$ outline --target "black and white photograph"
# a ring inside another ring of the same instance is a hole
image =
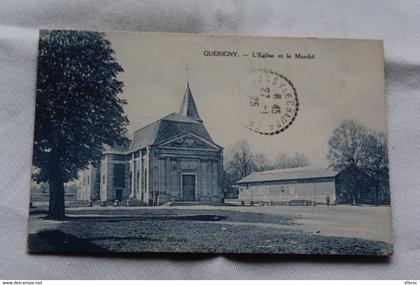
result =
[[[101,32],[68,30],[40,30],[36,88],[36,100],[28,233],[28,251],[34,253],[224,253],[390,256],[393,252],[384,71],[384,52],[382,40],[370,40],[221,36],[198,34]]]

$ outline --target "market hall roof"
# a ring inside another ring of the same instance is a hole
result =
[[[247,176],[236,182],[238,184],[244,183],[261,182],[275,181],[290,180],[303,179],[326,178],[331,178],[336,176],[339,173],[329,168],[317,168],[299,167],[301,168],[278,169],[259,172],[254,172]]]

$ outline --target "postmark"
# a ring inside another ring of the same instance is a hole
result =
[[[262,135],[275,135],[284,131],[290,127],[296,119],[300,106],[296,89],[289,79],[275,71],[270,69],[259,69],[251,72],[241,80],[233,92],[236,99],[236,110],[242,124],[248,129]]]

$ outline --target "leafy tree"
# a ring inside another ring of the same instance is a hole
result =
[[[49,191],[49,187],[48,183],[43,182],[39,184],[40,189],[42,193],[48,193]]]
[[[369,174],[374,180],[374,190],[375,204],[378,205],[379,203],[379,192],[382,185],[385,189],[389,187],[388,183],[389,179],[388,172],[388,158],[386,141],[384,133],[378,133],[372,132],[367,135],[365,139],[364,146],[365,155],[363,161],[363,167],[367,174]]]
[[[332,135],[328,142],[329,150],[327,157],[331,165],[335,170],[339,171],[347,169],[349,176],[348,184],[352,196],[353,204],[357,204],[361,188],[359,184],[360,178],[359,176],[361,172],[363,158],[365,157],[364,149],[364,145],[368,130],[359,123],[353,120],[345,120],[334,130]]]
[[[116,96],[122,92],[123,83],[117,79],[117,75],[124,70],[116,61],[110,42],[105,38],[105,34],[96,32],[64,31],[41,31],[39,42],[39,49],[34,144],[33,162],[37,169],[34,176],[38,182],[47,181],[50,186],[50,196],[48,218],[53,219],[63,219],[65,215],[64,192],[64,183],[77,178],[78,170],[84,169],[90,164],[95,164],[100,158],[104,144],[112,145],[125,143],[127,130],[128,119],[123,113],[123,107],[126,102]]]
[[[364,156],[364,148],[363,144],[367,134],[367,129],[356,121],[352,120],[344,120],[334,131],[328,142],[329,150],[327,157],[334,169],[340,171],[349,167],[361,167]]]
[[[378,133],[367,128],[354,120],[345,120],[336,128],[328,142],[329,150],[327,157],[331,165],[334,169],[340,171],[347,168],[352,177],[349,182],[352,192],[353,204],[357,204],[361,188],[359,182],[363,179],[359,176],[364,172],[374,178],[376,203],[378,202],[378,194],[380,183],[387,183],[388,179],[388,162],[385,138],[384,134]]]

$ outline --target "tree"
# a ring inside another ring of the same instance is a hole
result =
[[[224,181],[224,189],[232,190],[232,184],[255,171],[262,171],[274,169],[293,168],[307,166],[312,165],[305,155],[298,152],[292,155],[290,155],[283,153],[279,153],[273,163],[262,153],[256,152],[252,150],[247,140],[240,140],[228,148],[225,154]]]
[[[329,150],[327,157],[331,165],[335,170],[340,171],[348,168],[349,176],[349,189],[351,190],[352,200],[354,205],[358,204],[358,198],[361,188],[359,184],[360,169],[362,168],[362,161],[365,155],[364,150],[364,146],[367,130],[364,126],[353,120],[345,120],[336,128],[328,142]]]
[[[128,120],[123,111],[124,101],[116,96],[122,92],[123,83],[117,79],[117,75],[124,70],[116,61],[110,42],[105,38],[105,34],[96,32],[64,31],[45,31],[40,34],[39,47],[34,145],[33,162],[37,169],[34,177],[38,182],[47,181],[50,186],[49,212],[47,218],[54,219],[63,219],[65,215],[64,192],[64,183],[77,178],[77,171],[85,168],[90,164],[95,164],[100,158],[104,145],[124,144],[127,140],[126,136]]]
[[[255,155],[251,151],[249,144],[246,140],[242,140],[237,142],[228,149],[225,161],[226,163],[226,171],[231,174],[238,179],[240,179],[250,174],[254,170],[255,166]]]
[[[225,157],[224,178],[224,187],[229,190],[232,190],[231,187],[233,183],[250,174],[254,171],[261,171],[266,170],[269,163],[265,155],[261,153],[256,153],[252,151],[248,141],[244,140],[240,140],[231,146],[227,149]]]
[[[49,191],[49,187],[48,183],[43,182],[39,184],[39,187],[42,193],[48,193]]]
[[[265,154],[261,153],[254,153],[256,152],[252,153],[253,160],[252,167],[252,171],[263,171],[267,170],[272,169],[272,165],[270,161],[268,159]]]
[[[327,157],[334,169],[340,171],[346,168],[354,168],[361,167],[364,154],[364,149],[363,145],[367,134],[367,129],[356,121],[352,120],[345,120],[336,128],[328,142],[329,150]]]
[[[285,153],[279,153],[276,157],[274,161],[273,166],[272,168],[277,169],[294,168],[301,167],[310,166],[311,164],[309,160],[305,155],[298,152],[296,152],[291,156]]]
[[[375,199],[377,204],[377,201],[380,181],[387,181],[388,166],[385,138],[384,134],[378,133],[365,127],[359,123],[353,120],[344,120],[334,131],[328,142],[329,150],[327,157],[331,165],[335,170],[339,171],[347,169],[351,175],[350,188],[352,191],[353,204],[357,204],[360,191],[360,183],[362,173],[368,174],[375,182]]]
[[[374,180],[374,190],[375,204],[378,205],[379,203],[379,192],[381,185],[388,189],[388,158],[386,142],[385,135],[382,133],[378,133],[372,132],[367,135],[364,142],[364,149],[365,155],[363,159],[363,167],[367,174],[371,176]]]

